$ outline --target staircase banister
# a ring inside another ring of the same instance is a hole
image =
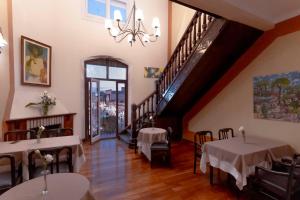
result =
[[[178,51],[180,51],[180,49],[182,45],[182,44],[185,40],[185,37],[187,37],[187,33],[189,32],[190,27],[192,27],[197,20],[199,16],[199,12],[201,14],[203,13],[199,11],[197,11],[192,18],[192,19],[186,29],[181,38],[179,42],[175,48],[171,57],[168,62],[166,66],[172,63],[173,60]],[[164,72],[168,70],[166,67],[163,72],[161,73],[163,74],[167,72]],[[162,79],[162,75],[161,77],[158,79]]]
[[[145,103],[147,101],[149,101],[147,100],[156,94],[156,91],[153,92],[142,101],[141,103],[135,105],[138,107],[139,107]]]

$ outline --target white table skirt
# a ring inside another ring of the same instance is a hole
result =
[[[47,175],[48,192],[46,196],[42,196],[42,191],[44,188],[44,181],[43,177],[35,178],[18,185],[12,188],[0,196],[0,200],[40,200],[44,199],[51,200],[92,200],[94,199],[89,190],[90,188],[90,184],[88,180],[84,176],[74,173],[61,173],[57,174],[53,174]]]
[[[152,127],[154,128],[144,128],[140,130],[138,136],[137,140],[137,144],[139,152],[141,152],[146,156],[149,161],[151,161],[151,147],[152,143],[166,141],[166,137],[167,131],[164,129],[158,128]]]
[[[218,168],[232,175],[236,179],[236,183],[237,187],[241,190],[247,185],[247,176],[254,173],[255,167],[256,166],[270,167],[272,159],[277,159],[284,156],[289,156],[294,153],[292,149],[289,145],[277,141],[273,141],[259,138],[252,137],[248,137],[245,144],[240,136],[226,140],[221,140],[210,142],[205,143],[202,147],[202,156],[200,162],[200,170],[204,173],[206,173],[206,164],[208,161],[212,167]]]
[[[57,148],[66,146],[73,147],[73,157],[72,161],[73,161],[74,172],[79,172],[82,165],[86,160],[81,142],[79,136],[65,136],[61,137],[42,138],[39,144],[36,139],[27,140],[23,140],[11,145],[11,142],[0,142],[0,154],[5,154],[22,153],[23,180],[29,180],[28,161],[28,154],[32,151],[38,149],[40,150],[52,148]],[[1,166],[0,170],[3,171],[10,170],[9,166]]]

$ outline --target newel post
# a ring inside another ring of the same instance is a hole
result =
[[[160,99],[160,81],[158,80],[155,81],[156,89],[156,105],[157,105]]]
[[[137,111],[136,113],[137,109],[137,105],[136,104],[132,104],[131,107],[131,118],[132,134],[132,138],[136,138],[137,136],[136,131],[136,127],[137,113],[136,115]]]

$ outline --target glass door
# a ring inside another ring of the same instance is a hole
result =
[[[90,139],[91,144],[101,139],[113,138],[118,137],[119,132],[123,130],[127,125],[127,89],[128,85],[127,78],[128,78],[127,65],[117,60],[113,60],[109,58],[104,59],[100,58],[98,59],[90,60],[85,62],[85,109],[86,139]]]

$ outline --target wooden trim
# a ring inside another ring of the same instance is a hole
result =
[[[38,41],[32,39],[24,36],[22,34],[21,39],[21,80],[21,84],[24,85],[36,86],[45,87],[51,87],[51,80],[52,56],[52,48],[51,46]],[[24,77],[24,69],[25,65],[24,60],[24,46],[25,40],[36,43],[47,48],[49,48],[49,77],[46,78],[49,78],[49,83],[47,84],[33,83],[29,83],[25,82]]]
[[[63,114],[57,114],[53,115],[41,116],[32,117],[24,118],[20,118],[10,119],[6,120],[6,122],[10,122],[24,120],[28,120],[39,119],[50,118],[62,116],[76,115],[76,113],[67,113]]]
[[[196,103],[190,111],[186,113],[183,119],[183,135],[188,138],[193,132],[188,129],[188,124],[191,119],[198,113],[212,100],[235,78],[256,58],[277,38],[284,35],[295,32],[300,30],[300,16],[295,17],[283,22],[276,24],[275,28],[271,30],[267,31],[252,45],[245,54],[240,57],[237,61],[228,71],[200,100]]]
[[[2,128],[3,132],[6,128],[6,123],[3,122],[7,119],[9,119],[13,101],[14,97],[15,89],[14,67],[14,49],[13,30],[13,21],[12,6],[12,2],[11,0],[7,0],[7,4],[8,24],[8,29],[9,57],[9,91],[5,109],[4,114],[3,120],[2,124],[3,124]]]

